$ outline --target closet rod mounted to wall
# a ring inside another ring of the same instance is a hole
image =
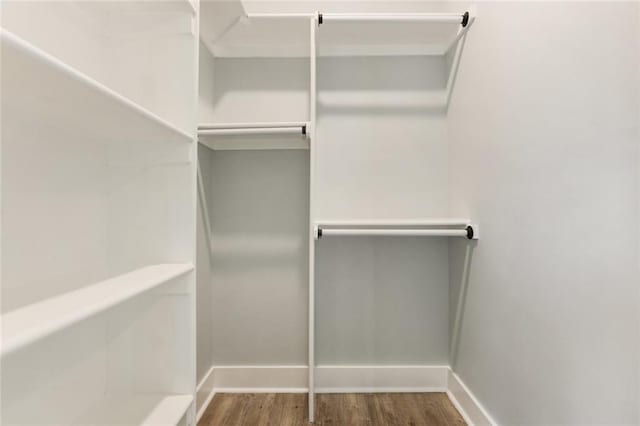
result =
[[[324,236],[424,236],[447,237],[465,237],[468,239],[474,239],[474,227],[468,226],[464,229],[354,229],[328,229],[318,228],[317,235],[318,240]]]
[[[348,22],[371,21],[400,22],[420,22],[443,23],[459,23],[465,28],[469,22],[470,15],[468,11],[463,14],[445,14],[423,13],[367,13],[363,14],[343,13],[320,13],[318,16],[318,23],[321,24],[328,22]]]
[[[264,135],[271,134],[296,134],[307,137],[307,123],[298,123],[284,122],[282,123],[246,123],[224,124],[210,124],[200,125],[198,129],[198,134],[202,136],[221,136],[244,135],[260,134]]]
[[[465,219],[431,219],[429,220],[413,220],[373,221],[369,220],[357,221],[327,221],[315,223],[315,240],[326,236],[420,236],[443,237],[463,237],[469,239],[479,239],[478,226]]]

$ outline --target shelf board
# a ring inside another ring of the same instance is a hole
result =
[[[309,149],[309,142],[307,136],[301,133],[292,132],[279,134],[271,132],[280,128],[295,128],[308,126],[307,122],[256,122],[252,123],[214,123],[200,124],[198,127],[198,142],[214,150],[271,150],[294,149]],[[225,135],[217,134],[206,134],[211,130],[223,130],[223,129],[238,133]],[[265,130],[261,134],[259,129]],[[243,131],[248,131],[244,135]]]
[[[126,148],[136,143],[191,143],[194,137],[123,96],[39,49],[4,29],[0,32],[2,63],[2,104],[3,114],[9,114],[26,123],[46,124],[48,128],[71,128],[84,139],[96,141],[107,144],[117,144]]]
[[[320,26],[318,30],[318,47],[320,56],[404,56],[427,55],[444,55],[455,38],[461,27],[459,23],[451,22],[390,21],[380,20],[364,20],[360,21],[344,21],[328,22]]]
[[[163,398],[154,408],[141,424],[144,426],[177,425],[187,411],[193,401],[193,397],[190,395],[171,395]]]
[[[407,19],[392,21],[380,20],[373,13],[370,21],[365,14],[363,20],[326,22],[317,29],[318,56],[395,56],[444,55],[451,46],[461,28],[460,22],[424,22]],[[302,15],[295,17],[263,14],[241,18],[218,38],[204,37],[203,41],[215,57],[238,58],[248,57],[257,58],[282,57],[310,57],[309,24],[310,17]]]
[[[189,272],[194,269],[193,264],[177,263],[175,264],[159,264],[145,267],[80,289],[20,308],[2,315],[1,320],[3,330],[0,355],[5,355],[88,318]]]

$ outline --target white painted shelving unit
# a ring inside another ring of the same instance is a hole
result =
[[[300,126],[304,123],[213,123],[199,125],[199,142],[214,150],[253,150],[309,148],[309,203],[308,350],[309,419],[313,422],[314,408],[316,353],[315,251],[320,239],[330,236],[405,236],[478,238],[478,226],[466,218],[428,218],[376,220],[349,218],[318,219],[318,202],[317,163],[327,159],[327,147],[320,155],[318,150],[322,140],[316,136],[316,105],[329,108],[334,106],[356,112],[361,106],[390,108],[388,94],[360,87],[354,92],[347,92],[342,86],[317,93],[316,75],[318,57],[342,57],[435,56],[446,70],[443,87],[439,90],[407,91],[399,94],[397,103],[404,108],[433,108],[446,110],[452,92],[465,34],[474,22],[474,17],[467,13],[245,13],[241,7],[218,9],[220,13],[215,22],[213,11],[203,14],[202,40],[212,57],[230,60],[239,67],[244,59],[254,66],[262,61],[309,59],[309,113],[306,132],[310,142],[301,137]],[[250,251],[255,259],[277,251],[274,243],[277,239],[272,235],[260,254],[252,251],[253,244],[238,236],[220,238],[213,251],[220,253],[232,252],[238,254]],[[251,90],[258,91],[259,83],[254,82]],[[427,91],[436,95],[431,99],[424,95]],[[285,137],[298,138],[296,142]]]
[[[161,2],[25,2],[3,1],[1,41],[2,141],[2,296],[0,350],[2,385],[0,423],[9,424],[195,425],[195,292],[196,122],[195,118],[198,27],[198,4],[188,0]]]

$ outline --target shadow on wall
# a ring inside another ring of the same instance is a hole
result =
[[[212,101],[214,109],[219,108],[227,108],[236,104],[226,104],[230,102],[246,102],[248,106],[254,103],[272,102],[264,105],[267,108],[279,108],[283,106],[273,102],[277,100],[299,100],[297,94],[303,94],[308,100],[309,83],[309,58],[215,58],[215,88]],[[293,105],[299,105],[295,101]]]
[[[347,114],[391,114],[395,115],[444,113],[446,111],[447,63],[445,57],[429,56],[395,56],[393,57],[341,57],[321,58],[318,63],[318,98],[319,108],[326,113]]]
[[[450,331],[450,346],[449,359],[451,369],[455,371],[459,348],[461,332],[464,319],[465,306],[474,249],[479,242],[475,241],[451,242],[451,253],[455,255],[449,257],[450,261],[451,293],[450,295],[451,313],[455,313]],[[453,298],[457,291],[457,298]],[[455,299],[455,310],[453,303]],[[464,255],[460,256],[463,251]]]

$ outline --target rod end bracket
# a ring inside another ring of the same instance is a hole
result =
[[[464,11],[466,12],[462,15],[461,25],[463,28],[467,26],[469,22],[470,16],[469,12],[468,11]]]
[[[468,240],[478,240],[479,238],[479,229],[477,225],[473,224],[469,224],[466,228],[467,235],[466,236]]]

